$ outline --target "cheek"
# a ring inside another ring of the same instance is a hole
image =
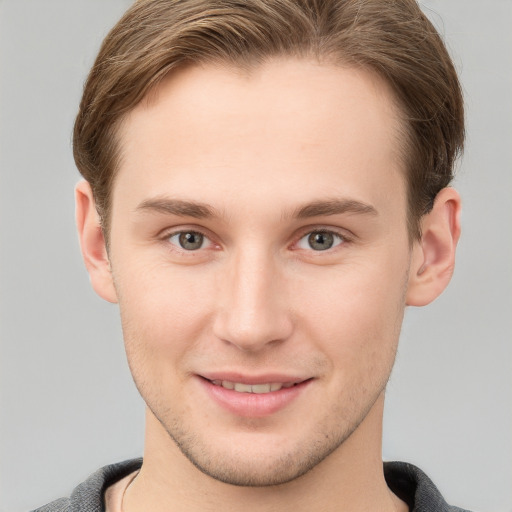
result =
[[[403,266],[399,264],[393,265],[360,264],[347,266],[313,286],[305,286],[309,291],[308,295],[306,320],[311,339],[317,339],[323,345],[322,349],[328,352],[334,365],[342,368],[344,373],[374,373],[377,367],[389,367],[393,362],[405,305],[405,285],[407,281],[406,261]]]
[[[134,375],[143,369],[158,373],[160,378],[168,378],[164,363],[170,359],[176,364],[180,364],[186,354],[199,341],[208,321],[210,311],[209,304],[212,294],[203,280],[192,272],[173,272],[171,268],[145,265],[138,268],[127,266],[131,271],[123,273],[121,268],[115,275],[115,280],[119,301],[123,331],[128,359]]]

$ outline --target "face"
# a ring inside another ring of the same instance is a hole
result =
[[[406,220],[406,197],[402,166],[397,149],[399,127],[390,91],[379,79],[364,71],[299,60],[276,60],[247,72],[211,65],[186,68],[166,79],[150,97],[131,112],[121,128],[122,162],[113,190],[110,259],[131,371],[152,416],[164,427],[165,443],[171,438],[192,463],[216,479],[240,485],[266,485],[290,481],[337,452],[368,415],[383,392],[392,367],[403,314],[410,254]]]

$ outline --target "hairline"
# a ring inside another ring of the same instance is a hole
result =
[[[393,153],[403,177],[406,196],[406,220],[410,245],[421,237],[420,224],[420,217],[415,219],[409,203],[410,196],[409,183],[411,176],[409,159],[411,155],[411,134],[408,124],[405,106],[401,103],[391,81],[372,67],[344,59],[341,55],[323,54],[312,52],[287,52],[274,55],[268,55],[261,59],[229,58],[222,58],[218,56],[205,57],[198,59],[183,60],[152,80],[140,100],[133,104],[130,109],[120,115],[111,126],[112,144],[114,148],[114,163],[109,184],[105,207],[102,211],[98,211],[107,249],[109,249],[113,195],[116,179],[123,162],[123,143],[121,137],[122,127],[135,109],[140,106],[150,106],[158,100],[158,91],[162,82],[168,79],[172,79],[172,75],[187,68],[194,67],[211,66],[224,68],[233,73],[242,73],[248,77],[255,70],[275,59],[293,59],[314,62],[324,66],[329,66],[350,69],[361,70],[377,82],[386,89],[385,94],[390,103],[390,114],[394,116],[393,138],[395,145]]]

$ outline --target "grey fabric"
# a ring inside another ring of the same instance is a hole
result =
[[[448,505],[433,482],[428,478],[426,474],[414,465],[402,462],[386,462],[384,465],[384,474],[389,488],[399,497],[408,504],[412,512],[469,512],[467,510]]]
[[[387,483],[391,490],[409,505],[411,512],[469,512],[469,511],[448,505],[430,479],[419,469],[411,464],[400,462],[385,462],[384,467],[384,472]],[[142,463],[142,459],[134,459],[103,467],[93,474],[85,481],[76,487],[69,498],[62,498],[37,509],[31,512],[104,512],[104,493],[106,488],[135,470],[139,469]]]
[[[69,498],[62,498],[37,509],[33,512],[104,512],[104,493],[107,488],[114,483],[130,473],[140,468],[143,459],[133,459],[103,467],[94,473],[86,480],[75,488]]]

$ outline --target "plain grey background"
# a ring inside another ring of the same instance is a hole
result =
[[[65,494],[99,466],[143,453],[143,408],[125,364],[117,308],[102,301],[92,292],[80,256],[74,226],[73,186],[79,180],[71,155],[70,134],[84,79],[105,33],[130,3],[126,0],[0,0],[0,298],[1,372],[0,511],[24,511]],[[467,103],[467,149],[455,183],[464,201],[463,228],[456,272],[450,288],[432,306],[407,311],[397,363],[388,390],[384,443],[384,458],[406,460],[421,466],[435,481],[449,501],[478,511],[512,512],[512,200],[512,141],[511,0],[424,0],[425,10],[444,35],[461,75]]]

